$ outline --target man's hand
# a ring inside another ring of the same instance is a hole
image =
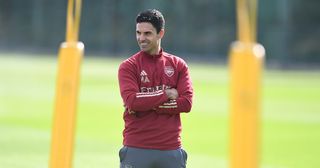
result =
[[[176,89],[172,88],[170,89],[166,89],[165,92],[168,97],[170,100],[174,100],[178,98],[179,96],[178,91]]]
[[[128,108],[128,113],[131,114],[135,114],[136,112],[129,109]]]

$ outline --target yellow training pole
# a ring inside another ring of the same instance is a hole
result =
[[[55,105],[53,126],[52,133],[52,139],[50,160],[49,167],[52,168],[72,168],[74,136],[76,121],[76,109],[77,105],[80,70],[80,66],[84,51],[84,44],[78,41],[78,33],[80,18],[81,4],[81,0],[76,0],[75,7],[74,6],[74,0],[69,0],[68,4],[67,23],[66,42],[62,43],[60,47],[59,56],[58,76],[57,79],[56,90]],[[75,9],[75,16],[73,10]]]
[[[259,134],[260,130],[259,126],[260,122],[260,83],[264,52],[264,48],[259,44],[250,43],[234,42],[231,47],[230,58],[231,84],[231,106],[230,110],[231,114],[231,161],[230,168],[257,168],[259,160]]]
[[[230,152],[230,168],[259,168],[259,155],[260,109],[261,71],[262,73],[263,62],[265,51],[262,45],[256,43],[256,0],[237,0],[237,10],[238,32],[238,41],[233,43],[232,43],[229,55],[229,61],[231,82],[230,103]]]

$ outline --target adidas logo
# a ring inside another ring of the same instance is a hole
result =
[[[141,82],[146,83],[150,82],[150,81],[147,76],[147,74],[143,69],[140,74],[141,80]]]

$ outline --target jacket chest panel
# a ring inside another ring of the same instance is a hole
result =
[[[178,75],[178,73],[176,69],[168,62],[163,61],[159,61],[153,63],[153,62],[146,64],[147,63],[140,64],[140,65],[137,72],[138,78],[140,85],[140,87],[172,87],[176,87],[177,83],[176,83]]]

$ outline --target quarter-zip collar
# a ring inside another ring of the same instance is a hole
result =
[[[151,55],[143,51],[141,51],[142,55],[149,58],[153,59],[157,59],[162,57],[163,53],[163,49],[161,47],[161,51],[160,49],[159,54],[155,55]]]

